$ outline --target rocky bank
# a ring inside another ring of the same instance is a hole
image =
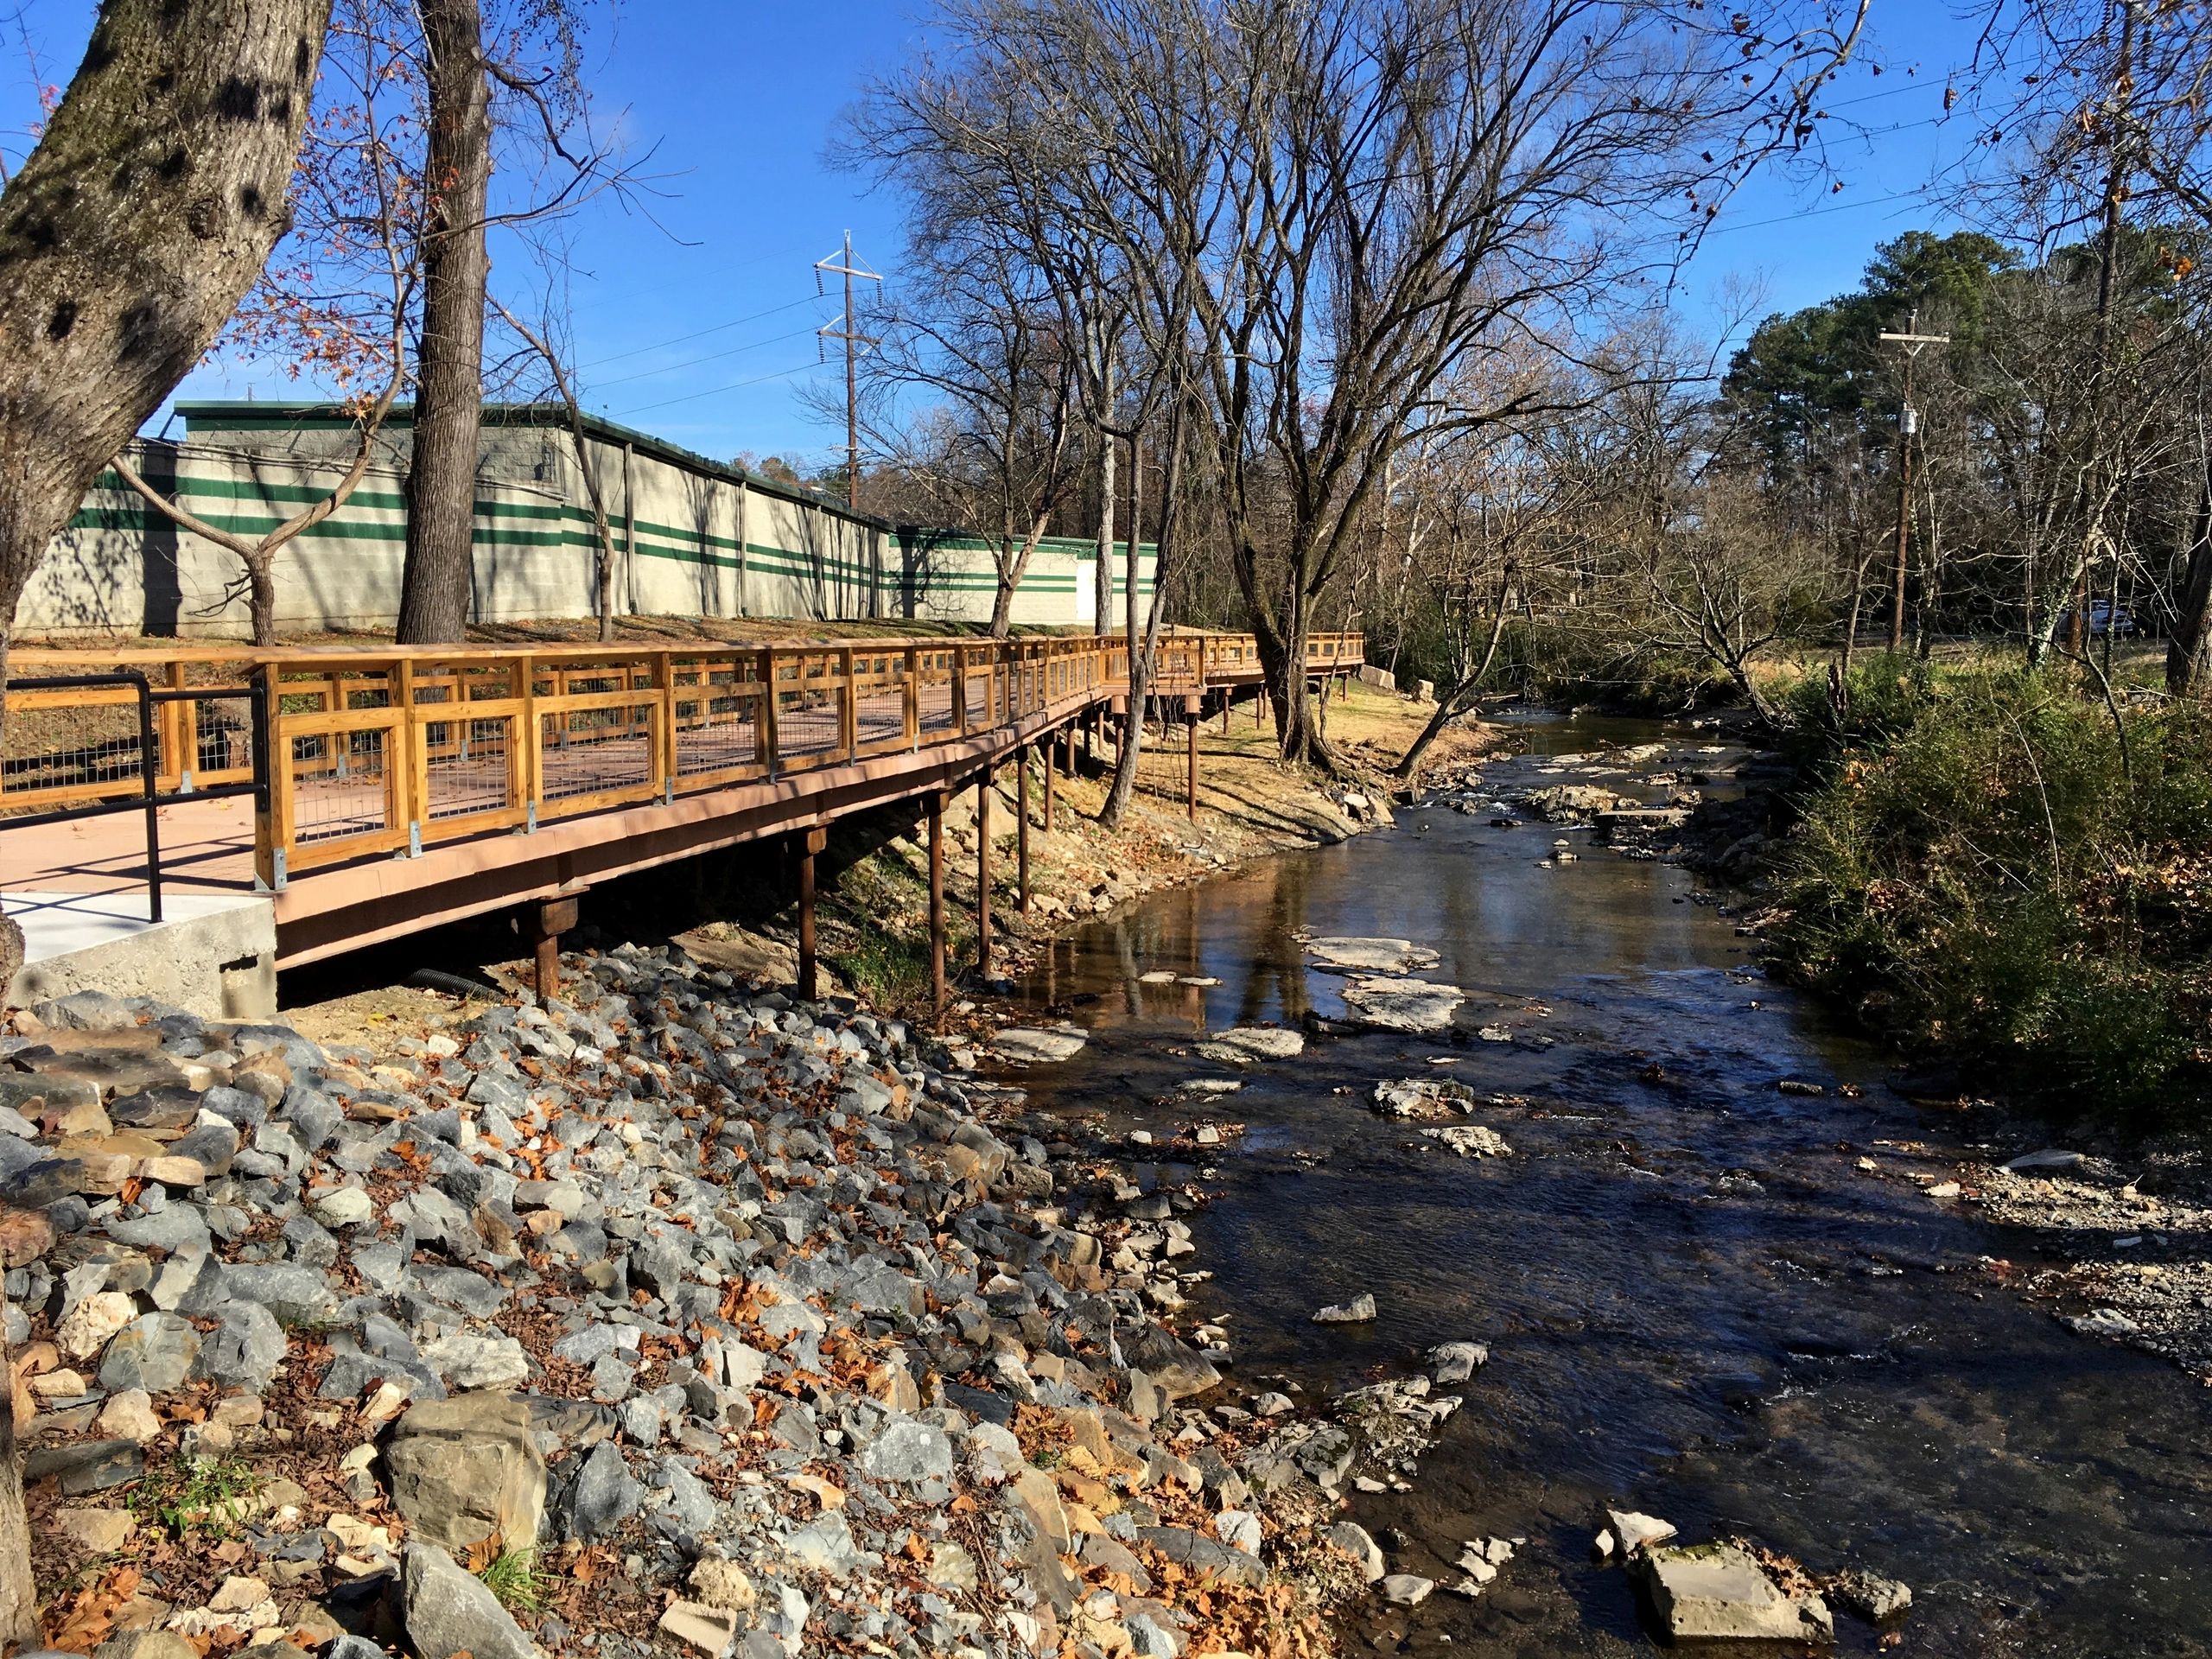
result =
[[[1140,1656],[1327,1651],[1325,1610],[1383,1576],[1380,1551],[1338,1512],[1353,1482],[1401,1481],[1457,1398],[1411,1369],[1313,1409],[1236,1385],[1225,1336],[1179,1332],[1195,1192],[1143,1190],[1079,1126],[1021,1116],[1020,1091],[978,1081],[917,1033],[846,1001],[798,1006],[669,948],[569,958],[562,997],[467,1002],[367,1047],[319,1046],[283,1025],[217,1025],[162,1006],[86,994],[21,1014],[0,1046],[0,1241],[41,1611],[52,1647],[114,1659],[219,1656],[526,1659],[536,1654]]]

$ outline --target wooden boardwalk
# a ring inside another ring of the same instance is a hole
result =
[[[847,814],[918,797],[934,799],[1127,696],[1127,650],[1119,639],[1087,637],[984,641],[863,639],[798,647],[593,646],[16,652],[16,677],[130,670],[160,688],[204,695],[157,705],[153,770],[167,804],[160,809],[164,882],[173,892],[267,892],[275,903],[279,967],[296,966],[440,923],[535,904],[539,932],[558,935],[564,905],[597,882],[745,842],[798,834],[809,868],[823,826]],[[113,688],[10,692],[0,809],[21,811],[138,798],[143,787],[135,690]],[[31,828],[0,827],[0,891],[120,892],[144,884],[143,819],[122,814]],[[1180,633],[1164,640],[1152,693],[1191,709],[1261,683],[1257,651],[1249,636]],[[1319,680],[1357,671],[1364,642],[1357,634],[1316,637],[1307,671]],[[186,791],[258,780],[258,794],[194,802]],[[257,758],[248,684],[264,688],[268,735]]]

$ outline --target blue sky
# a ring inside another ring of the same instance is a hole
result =
[[[852,230],[860,255],[895,280],[901,235],[898,201],[823,165],[823,149],[838,115],[870,74],[896,65],[923,35],[918,0],[813,0],[813,4],[732,4],[729,0],[630,0],[599,53],[594,79],[603,115],[620,118],[635,150],[657,146],[649,166],[661,193],[649,221],[602,200],[576,224],[575,337],[587,404],[595,410],[706,454],[828,457],[842,442],[802,399],[802,388],[823,376],[812,333],[835,308],[817,296],[813,264]],[[1773,175],[1754,181],[1728,206],[1688,276],[1681,305],[1690,325],[1709,332],[1753,294],[1758,315],[1802,306],[1854,286],[1876,240],[1945,220],[1919,195],[1963,143],[1963,123],[1938,123],[1946,69],[1972,50],[1972,31],[1929,0],[1875,0],[1875,55],[1885,73],[1853,72],[1830,103],[1870,130],[1863,139],[1837,137],[1834,153],[1847,187],[1834,195]],[[81,53],[93,8],[85,0],[21,0],[22,28],[0,22],[0,118],[11,169],[38,111],[30,52],[45,82],[65,82]],[[194,372],[181,396],[302,395],[275,372],[221,363]]]

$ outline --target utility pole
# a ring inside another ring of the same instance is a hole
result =
[[[859,481],[856,365],[858,346],[878,344],[876,338],[858,332],[855,296],[855,278],[881,283],[881,275],[855,263],[849,229],[844,234],[842,254],[834,253],[816,263],[817,290],[821,291],[821,273],[841,274],[843,279],[843,303],[842,326],[834,321],[817,330],[818,338],[844,341],[848,415],[849,508],[857,513]]]
[[[1901,651],[1904,645],[1909,556],[1911,440],[1917,429],[1918,417],[1911,401],[1913,363],[1919,352],[1928,345],[1948,345],[1950,336],[1918,334],[1916,307],[1910,315],[1907,330],[1902,333],[1883,332],[1878,337],[1882,342],[1903,345],[1905,362],[1897,443],[1899,492],[1891,617],[1889,645],[1892,652]]]

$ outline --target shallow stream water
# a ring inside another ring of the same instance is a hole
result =
[[[1587,1559],[1601,1503],[1662,1515],[1690,1541],[1739,1534],[1825,1572],[1858,1566],[1913,1587],[1901,1651],[1952,1656],[2212,1656],[2212,1395],[2159,1360],[2082,1338],[1998,1286],[1990,1260],[2032,1261],[2037,1243],[1854,1166],[1874,1143],[1945,1133],[1886,1087],[1885,1060],[1756,970],[1726,908],[1681,868],[1617,856],[1582,831],[1491,827],[1488,806],[1473,817],[1436,807],[1400,811],[1398,827],[1157,897],[1062,939],[1031,974],[1026,995],[1092,1029],[1074,1060],[1021,1073],[1033,1108],[1106,1114],[1117,1128],[1171,1128],[1194,1111],[1166,1100],[1180,1080],[1230,1072],[1188,1052],[1194,1035],[1245,1022],[1340,1017],[1342,979],[1307,967],[1303,934],[1402,937],[1441,954],[1426,976],[1469,991],[1449,1034],[1325,1036],[1292,1062],[1255,1065],[1211,1115],[1248,1126],[1211,1166],[1217,1200],[1191,1217],[1209,1283],[1192,1310],[1223,1319],[1235,1342],[1232,1380],[1250,1391],[1290,1378],[1313,1400],[1377,1375],[1406,1375],[1433,1344],[1473,1338],[1491,1353],[1408,1492],[1358,1496],[1351,1514],[1382,1541],[1391,1569],[1449,1581],[1465,1540],[1521,1535],[1529,1543],[1480,1599],[1440,1592],[1410,1614],[1368,1602],[1345,1619],[1350,1646],[1495,1656],[1623,1655],[1651,1649],[1627,1580]],[[1444,1076],[1512,1101],[1473,1110],[1510,1144],[1510,1157],[1465,1160],[1368,1108],[1377,1080]],[[1579,720],[1527,725],[1528,755],[1486,769],[1483,801],[1541,782],[1547,756],[1664,738],[1679,753],[1711,739],[1645,723]],[[1312,1312],[1369,1290],[1380,1307],[1372,1325],[1315,1326]],[[1874,1651],[1876,1632],[1839,1618],[1839,1651]],[[1166,968],[1217,986],[1143,985],[1138,976]],[[1784,1077],[1828,1085],[1819,1098],[1779,1092]],[[1561,833],[1578,861],[1543,861]]]

